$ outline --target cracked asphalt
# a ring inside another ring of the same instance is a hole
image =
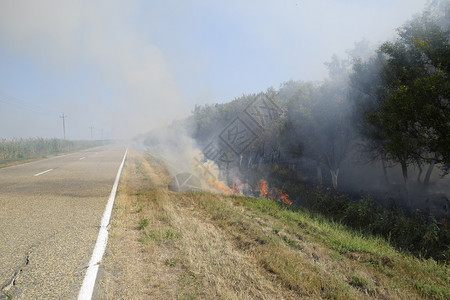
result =
[[[12,167],[0,169],[0,299],[4,299],[8,293],[15,299],[76,299],[97,238],[100,221],[119,167],[125,152],[125,147],[116,145],[102,147]]]

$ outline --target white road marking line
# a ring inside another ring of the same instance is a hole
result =
[[[118,186],[120,177],[125,161],[128,149],[127,147],[123,159],[118,171],[114,184],[105,209],[103,216],[101,220],[99,233],[90,262],[83,281],[82,286],[78,295],[78,300],[91,300],[93,292],[100,262],[106,248],[108,236],[108,227],[110,220],[112,210],[114,201]]]
[[[51,171],[55,169],[50,169],[36,174],[33,175],[35,176],[39,176],[43,174]]]
[[[86,158],[87,157],[82,157],[78,160],[82,160]]]

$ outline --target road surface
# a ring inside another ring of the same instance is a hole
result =
[[[100,222],[120,164],[125,152],[125,147],[117,146],[107,146],[12,167],[0,169],[0,299],[5,298],[7,293],[13,296],[13,299],[76,299],[82,283],[97,238]]]

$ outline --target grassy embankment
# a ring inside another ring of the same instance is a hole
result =
[[[450,225],[443,209],[444,202],[440,205],[441,212],[433,211],[406,210],[395,204],[399,199],[390,198],[390,205],[382,206],[369,194],[357,196],[350,196],[346,193],[308,184],[301,184],[295,183],[296,171],[280,168],[275,166],[270,173],[269,181],[276,186],[280,187],[290,195],[296,196],[295,202],[301,206],[326,217],[330,220],[343,224],[357,231],[367,235],[383,237],[398,249],[412,254],[420,258],[432,258],[439,261],[450,263]]]
[[[383,239],[365,236],[342,225],[302,209],[292,209],[264,199],[222,195],[207,192],[178,194],[166,190],[169,176],[164,168],[147,154],[131,151],[125,165],[115,205],[107,251],[101,267],[105,270],[100,282],[98,294],[100,299],[285,299],[309,298],[358,299],[372,298],[391,299],[450,299],[450,271],[447,265],[430,260],[425,260],[397,251]]]
[[[0,141],[0,168],[30,161],[56,155],[63,153],[72,152],[106,144],[106,141],[75,141],[52,138],[54,139],[33,138],[31,139],[17,139],[9,141],[4,140]]]

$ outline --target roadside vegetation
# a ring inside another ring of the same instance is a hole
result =
[[[167,189],[170,177],[164,167],[147,153],[130,151],[124,169],[115,204],[107,252],[102,264],[104,271],[100,281],[98,295],[100,299],[290,299],[319,299],[323,298],[346,299],[448,299],[450,295],[450,272],[448,264],[431,259],[419,258],[396,249],[384,238],[371,235],[359,230],[351,229],[340,222],[308,209],[260,198],[202,192],[173,193]]]
[[[283,83],[277,88],[269,87],[257,94],[242,95],[227,103],[196,105],[191,116],[184,122],[174,123],[168,132],[176,132],[176,127],[186,128],[207,159],[215,162],[221,173],[221,179],[230,187],[236,183],[251,183],[253,187],[258,179],[266,177],[273,167],[293,170],[288,180],[296,184],[300,181],[339,191],[353,192],[368,191],[382,203],[390,197],[410,211],[420,209],[425,213],[431,209],[437,218],[448,217],[449,210],[450,126],[449,86],[450,56],[450,0],[437,0],[429,2],[424,10],[398,28],[396,37],[379,45],[371,45],[366,41],[360,41],[342,57],[333,56],[326,64],[329,73],[327,78],[319,82],[297,81],[291,80]],[[159,149],[154,145],[161,130],[157,129],[143,140],[150,148]],[[295,200],[299,195],[289,192],[290,199]]]
[[[370,194],[356,200],[343,193],[336,193],[332,191],[319,188],[314,189],[305,187],[301,187],[303,190],[302,195],[303,203],[309,210],[314,211],[332,220],[345,225],[352,229],[365,234],[382,237],[387,240],[400,251],[409,252],[417,257],[430,258],[446,263],[450,262],[450,228],[448,224],[448,220],[444,217],[438,220],[431,215],[426,216],[418,210],[408,214],[404,212],[402,208],[392,204],[388,207],[384,207],[373,200]]]
[[[431,258],[446,263],[450,263],[450,228],[447,217],[443,216],[438,218],[429,213],[427,214],[419,210],[409,211],[398,205],[393,199],[384,205],[379,204],[369,193],[355,196],[344,192],[318,186],[297,183],[290,180],[295,176],[285,169],[275,168],[268,177],[271,183],[280,187],[290,195],[297,195],[295,205],[304,207],[311,211],[322,215],[336,222],[342,223],[352,229],[369,235],[382,237],[387,240],[400,251],[408,252],[420,258]]]
[[[226,141],[231,148],[219,147],[223,155],[208,155],[226,174],[239,167],[240,175],[263,164],[292,165],[309,177],[315,177],[317,183],[337,189],[341,186],[352,186],[356,190],[381,188],[385,189],[402,185],[403,196],[421,189],[423,194],[433,193],[433,182],[438,176],[445,177],[450,171],[450,108],[449,104],[450,40],[450,0],[436,0],[429,3],[426,8],[398,29],[396,38],[374,47],[364,40],[356,43],[353,49],[349,49],[344,57],[333,56],[330,61],[325,63],[328,69],[328,78],[320,82],[290,81],[282,83],[278,89],[271,87],[257,94],[242,95],[227,103],[207,104],[195,107],[190,119],[183,126],[190,126],[193,137],[203,150],[212,142],[220,145],[221,131],[235,128],[230,126],[235,118],[239,117],[246,126],[255,132],[251,135],[241,134],[239,142],[256,139],[241,150],[232,138]],[[414,198],[410,196],[405,199],[408,205],[412,206]],[[374,184],[374,178],[381,178],[383,183]],[[248,179],[238,176],[244,183]],[[149,144],[154,141],[149,135]]]
[[[327,64],[329,77],[319,82],[289,81],[260,93],[241,96],[228,103],[197,105],[185,122],[175,122],[164,131],[159,128],[142,137],[142,141],[153,152],[159,151],[176,165],[182,165],[185,156],[179,154],[186,148],[186,155],[191,155],[191,144],[197,144],[203,155],[200,161],[215,165],[219,179],[229,188],[245,186],[244,195],[260,196],[258,182],[263,178],[272,187],[284,192],[289,202],[299,205],[364,234],[386,239],[399,250],[410,253],[419,258],[429,258],[448,263],[450,258],[450,231],[448,223],[450,215],[450,180],[448,176],[450,165],[450,87],[449,82],[450,58],[450,0],[435,0],[427,4],[425,9],[397,29],[397,37],[373,47],[366,41],[357,42],[344,58],[334,56]],[[194,141],[187,142],[172,135],[187,131]],[[167,149],[175,149],[171,154]]]
[[[39,138],[19,139],[8,140],[4,139],[0,140],[0,167],[3,167],[19,163],[26,161],[53,155],[69,152],[77,151],[88,148],[106,144],[106,141],[75,141],[52,138],[53,139],[46,139],[37,137]]]
[[[170,176],[162,163],[148,153],[131,151],[124,168],[111,226],[111,237],[103,264],[104,274],[100,280],[99,299],[106,299],[446,299],[450,299],[450,232],[448,224],[448,177],[450,164],[449,54],[450,0],[436,0],[429,3],[425,10],[399,28],[397,37],[373,48],[365,41],[357,42],[344,58],[332,57],[328,63],[329,77],[321,82],[290,81],[261,93],[241,96],[228,103],[195,106],[191,116],[164,129],[159,128],[137,138],[152,152],[169,161],[168,167],[184,168],[197,146],[204,156],[195,165],[205,167],[225,194],[202,192],[176,193],[168,190]]]

